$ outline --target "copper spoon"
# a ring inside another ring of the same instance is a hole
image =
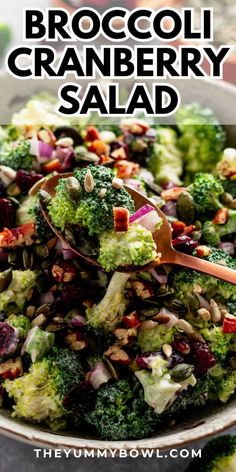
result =
[[[137,266],[121,267],[122,272],[137,272],[151,269],[162,264],[175,264],[199,271],[236,285],[236,270],[228,268],[222,265],[209,262],[205,260],[176,251],[172,246],[171,227],[164,213],[153,203],[146,197],[137,191],[125,185],[124,188],[129,192],[135,203],[136,210],[147,204],[152,205],[162,220],[162,225],[160,229],[153,234],[153,238],[157,246],[157,251],[161,254],[161,258],[156,261],[155,260],[143,266],[135,267]],[[96,266],[101,269],[102,268],[95,258],[83,254],[69,244],[64,235],[53,225],[51,221],[45,205],[41,204],[43,214],[47,222],[55,234],[68,246],[70,246],[74,253],[81,257],[88,263]],[[69,173],[65,174],[60,174],[47,179],[40,188],[52,196],[55,196],[55,189],[59,179],[73,176],[73,173]]]

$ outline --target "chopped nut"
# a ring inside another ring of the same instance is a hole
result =
[[[217,303],[212,299],[210,301],[210,306],[212,317],[212,321],[215,322],[219,322],[221,319],[221,312]]]
[[[140,328],[142,330],[152,329],[158,325],[159,324],[151,320],[147,320],[142,322],[141,321]]]
[[[70,137],[63,137],[56,141],[56,145],[59,146],[67,148],[68,147],[72,147],[74,144],[74,142],[72,138]]]
[[[47,316],[44,314],[42,313],[35,317],[31,323],[32,328],[33,327],[35,326],[39,326],[39,327],[44,325],[45,324],[47,320]]]
[[[71,344],[70,343],[70,348],[74,351],[79,351],[83,349],[87,346],[87,344],[85,340],[80,340],[82,341],[76,341]]]
[[[31,319],[32,319],[35,313],[36,309],[36,307],[31,305],[29,305],[26,309],[26,316]]]
[[[19,357],[15,359],[10,359],[0,364],[0,376],[4,379],[8,379],[12,380],[23,375],[23,367],[22,362],[20,357]]]
[[[202,287],[198,284],[195,283],[193,288],[193,292],[196,293],[202,293]]]
[[[99,197],[102,198],[104,198],[106,194],[107,190],[106,188],[102,188],[99,193]]]
[[[121,189],[123,186],[123,180],[119,178],[115,177],[112,181],[112,186],[117,189]]]
[[[9,185],[16,179],[16,175],[17,175],[16,171],[7,166],[1,165],[0,168],[0,178],[3,184],[3,185],[7,187]]]
[[[113,345],[105,352],[105,356],[106,356],[111,360],[120,364],[125,365],[129,364],[130,360],[130,359],[127,353],[117,345]]]
[[[162,313],[157,313],[159,314],[155,315],[152,319],[156,321],[161,324],[165,324],[169,322],[170,320],[170,316],[168,314]]]
[[[115,328],[114,334],[118,339],[121,345],[125,345],[129,344],[132,339],[133,338],[137,336],[137,329],[133,328],[128,329],[118,328],[116,330]]]
[[[14,182],[8,186],[7,190],[7,194],[10,196],[15,197],[19,195],[20,195],[21,191],[20,187],[15,183]]]
[[[54,316],[53,319],[54,322],[59,324],[63,324],[64,322],[64,320],[62,316],[58,315],[56,316]]]
[[[65,261],[59,264],[54,264],[52,268],[52,274],[56,281],[60,282],[64,282],[64,283],[72,281],[76,276],[77,273],[76,268],[73,263]]]
[[[196,250],[197,257],[201,257],[200,258],[209,256],[211,253],[211,248],[208,248],[210,247],[203,245],[201,245],[197,247]]]
[[[56,142],[56,138],[52,131],[43,129],[38,132],[38,138],[45,143],[49,144],[53,146],[54,146]]]
[[[153,296],[154,294],[153,290],[151,286],[144,282],[138,281],[132,281],[131,283],[132,287],[135,291],[137,296],[143,299],[149,298]]]
[[[172,354],[172,346],[168,344],[163,344],[162,348],[163,352],[166,356],[168,358],[170,358]]]
[[[198,315],[202,318],[203,321],[209,321],[211,319],[211,315],[210,311],[204,308],[200,308],[202,309],[197,310]]]
[[[176,327],[183,331],[187,334],[191,334],[194,333],[194,330],[191,324],[185,320],[183,319],[179,319],[176,324]]]
[[[90,169],[88,169],[85,176],[84,183],[84,187],[86,192],[91,193],[94,189],[94,180],[92,175]]]
[[[220,309],[221,315],[223,317],[227,316],[228,315],[229,315],[228,311],[225,309]]]

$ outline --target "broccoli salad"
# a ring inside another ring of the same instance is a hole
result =
[[[184,417],[212,404],[226,404],[236,391],[236,286],[188,269],[167,265],[145,270],[145,263],[159,258],[152,235],[162,224],[153,210],[153,204],[157,205],[167,217],[172,230],[172,245],[179,251],[236,269],[236,149],[226,147],[226,134],[211,111],[194,104],[182,107],[176,116],[176,126],[153,126],[140,119],[124,119],[120,125],[106,124],[94,126],[85,120],[79,124],[64,120],[53,113],[53,100],[45,95],[32,98],[12,119],[12,124],[0,128],[0,399],[2,408],[9,410],[12,416],[47,428],[112,440],[142,439],[158,432],[164,426],[174,427]],[[141,192],[150,199],[150,205],[137,209],[125,185]],[[41,212],[42,198],[55,227],[63,233],[68,244],[62,243],[48,225]],[[55,196],[46,195],[41,188],[46,178],[59,175]],[[96,257],[102,267],[90,265],[70,248],[75,244],[83,254]],[[136,273],[119,272],[115,269],[132,264],[140,268]]]

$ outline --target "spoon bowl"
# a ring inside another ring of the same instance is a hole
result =
[[[149,270],[163,264],[173,264],[182,266],[199,271],[236,285],[236,270],[192,256],[175,250],[172,245],[172,238],[171,227],[165,215],[150,199],[128,186],[124,185],[124,188],[129,192],[135,203],[135,207],[136,211],[140,208],[147,204],[152,206],[162,220],[162,226],[152,235],[157,247],[157,251],[160,255],[157,260],[152,261],[146,265],[140,266],[127,266],[117,269],[122,272],[136,272]],[[103,267],[97,262],[96,258],[83,254],[75,247],[69,243],[61,231],[53,225],[45,204],[41,203],[41,207],[44,217],[54,233],[65,245],[69,246],[76,255],[80,257],[89,264],[96,266],[99,270]],[[67,178],[73,176],[73,173],[68,173],[64,174],[58,174],[44,181],[42,185],[41,189],[48,193],[51,197],[55,196],[56,188],[58,181],[62,178]]]

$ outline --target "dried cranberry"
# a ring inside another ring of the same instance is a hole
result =
[[[172,240],[172,243],[173,247],[179,251],[188,254],[192,254],[194,250],[198,246],[198,242],[193,240],[193,239],[188,236],[180,236]]]
[[[17,184],[20,188],[23,193],[27,193],[34,184],[43,178],[43,176],[42,174],[38,174],[32,171],[19,170],[18,172],[17,170],[16,182]]]
[[[76,307],[78,303],[78,300],[81,299],[82,293],[81,294],[81,289],[75,285],[74,284],[66,283],[65,285],[64,283],[61,292],[61,301],[64,306],[68,308]]]
[[[179,353],[183,355],[188,355],[190,352],[190,347],[189,343],[184,340],[185,339],[180,338],[176,338],[173,342],[172,345],[173,349]]]
[[[16,349],[19,341],[18,334],[17,330],[15,329],[7,323],[5,322],[0,322],[0,356],[4,356],[12,354]]]
[[[191,357],[192,361],[195,366],[196,370],[200,373],[204,373],[205,372],[216,364],[216,360],[207,343],[201,341],[191,340],[190,343],[191,353]]]
[[[11,200],[7,198],[0,198],[0,223],[1,231],[4,227],[9,228],[11,228],[15,226],[15,219],[16,211],[15,206]]]
[[[96,392],[93,388],[90,383],[85,381],[79,385],[73,387],[65,397],[63,402],[63,406],[68,412],[73,413],[85,413],[92,409],[93,409],[96,399]]]

